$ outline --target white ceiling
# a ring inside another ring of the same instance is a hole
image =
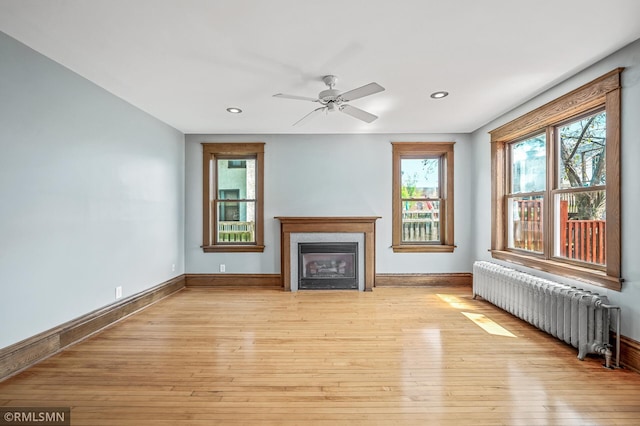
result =
[[[640,37],[640,0],[310,0],[0,0],[0,30],[184,133],[414,133],[469,132]],[[376,81],[387,90],[350,103],[381,117],[369,125],[339,112],[319,116],[299,128],[291,125],[319,104],[271,97],[278,92],[313,97],[326,88],[320,79],[327,74],[338,75],[337,89],[345,91]],[[429,94],[442,89],[451,93],[443,100],[431,100]],[[231,105],[245,110],[237,116],[225,111]]]

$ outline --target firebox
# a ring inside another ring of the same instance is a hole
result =
[[[358,289],[358,244],[350,242],[328,243],[298,243],[298,289]]]

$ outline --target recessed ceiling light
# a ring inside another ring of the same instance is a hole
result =
[[[445,91],[438,91],[431,94],[430,97],[434,99],[440,99],[445,97],[449,95],[449,93]]]
[[[240,108],[234,107],[230,107],[226,109],[229,113],[237,114],[242,113],[242,110]]]

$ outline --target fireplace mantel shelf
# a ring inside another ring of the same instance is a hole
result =
[[[336,216],[320,217],[316,216],[310,217],[299,217],[277,216],[274,218],[277,219],[282,223],[363,223],[375,223],[376,220],[382,218],[378,216]]]
[[[291,233],[364,233],[364,244],[365,266],[364,274],[365,282],[365,291],[371,291],[374,285],[375,273],[375,221],[381,217],[375,216],[338,216],[322,217],[318,216],[308,217],[299,217],[278,216],[274,217],[281,222],[281,272],[285,291],[291,291],[291,257],[290,253],[291,245]]]

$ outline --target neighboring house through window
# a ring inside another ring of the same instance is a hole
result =
[[[453,241],[453,170],[453,142],[438,143],[418,142],[393,142],[393,230],[392,235],[394,252],[452,252],[455,247]]]
[[[260,252],[264,250],[263,237],[263,197],[264,143],[203,143],[203,251],[208,252],[232,251],[237,252]]]
[[[491,132],[492,148],[492,214],[493,224],[492,249],[493,257],[514,262],[560,275],[586,280],[597,285],[620,290],[620,77],[621,69],[617,69]]]

